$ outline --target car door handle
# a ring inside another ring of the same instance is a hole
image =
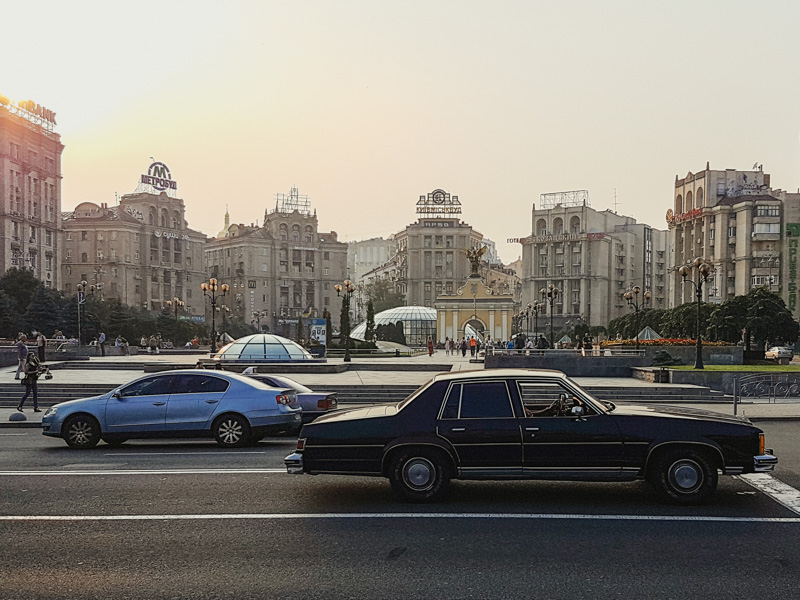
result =
[[[216,403],[219,401],[214,399],[208,399],[210,400],[206,400],[205,403],[212,404]]]
[[[535,431],[539,431],[539,428],[537,427],[526,427],[525,430],[528,431],[534,432]]]
[[[464,432],[466,429],[462,427],[458,427],[460,428],[453,428],[452,427],[451,432]]]
[[[153,405],[156,406],[161,406],[166,404],[166,402],[154,402]]]

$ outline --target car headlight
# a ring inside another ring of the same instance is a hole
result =
[[[52,416],[56,414],[57,412],[57,408],[55,407],[51,407],[46,410],[46,411],[43,416],[44,417]]]

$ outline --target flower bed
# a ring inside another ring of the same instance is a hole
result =
[[[662,346],[695,346],[697,341],[693,339],[683,338],[662,338],[651,340],[639,340],[639,346],[651,347]],[[613,339],[600,342],[600,347],[636,346],[636,339],[617,340]],[[732,344],[725,342],[707,341],[703,339],[702,346],[728,346]]]

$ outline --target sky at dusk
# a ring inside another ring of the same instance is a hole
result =
[[[0,93],[14,100],[30,99],[56,112],[62,143],[62,208],[69,211],[82,201],[115,203],[115,194],[131,193],[153,158],[168,165],[186,203],[189,225],[213,237],[222,227],[226,204],[235,223],[263,222],[264,211],[293,186],[309,196],[323,231],[337,231],[341,242],[393,234],[414,221],[417,198],[439,187],[460,198],[464,220],[495,242],[504,262],[516,260],[521,249],[505,239],[530,235],[531,209],[541,193],[588,188],[593,209],[614,209],[615,188],[618,212],[665,229],[664,213],[671,207],[674,178],[706,167],[748,169],[757,161],[771,174],[773,187],[794,190],[800,186],[800,47],[795,40],[800,8],[796,1],[747,2],[739,1],[468,1],[230,1],[44,2],[30,1],[4,4]]]

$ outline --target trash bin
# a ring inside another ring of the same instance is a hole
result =
[[[396,357],[400,357],[400,353],[399,349],[395,349],[395,355]]]
[[[659,368],[658,378],[660,383],[670,383],[670,369],[666,367]]]

